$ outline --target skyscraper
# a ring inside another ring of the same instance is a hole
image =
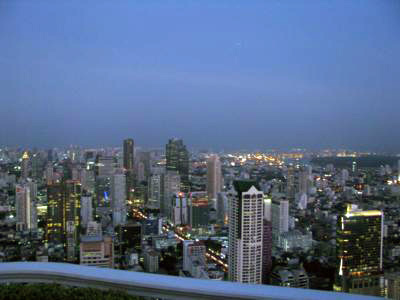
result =
[[[161,175],[161,187],[162,191],[160,207],[161,213],[164,217],[171,218],[172,216],[172,206],[173,196],[180,191],[180,177],[177,171],[167,171]]]
[[[81,207],[81,185],[79,181],[67,180],[65,183],[65,188],[64,221],[64,230],[66,238],[66,246],[67,260],[74,263],[77,259],[77,248],[79,240],[79,233],[78,231],[80,227],[81,215],[80,211]]]
[[[380,278],[382,271],[383,239],[383,212],[378,210],[373,210],[363,211],[356,206],[349,204],[345,212],[338,217],[336,242],[337,252],[337,268],[335,284],[335,290],[351,293],[370,295],[381,296]]]
[[[262,284],[262,279],[263,236],[263,192],[259,190],[258,185],[252,181],[234,181],[234,190],[229,191],[229,280],[246,283]]]
[[[208,199],[211,201],[216,201],[217,198],[217,194],[222,191],[222,182],[221,167],[221,163],[218,156],[216,155],[211,155],[207,160],[207,187]]]
[[[282,199],[272,199],[271,208],[271,214],[272,232],[274,241],[278,241],[279,239],[280,234],[281,234],[288,231],[289,229],[289,201],[284,198],[280,198]]]
[[[23,154],[22,158],[21,167],[21,175],[24,179],[25,178],[29,177],[30,167],[30,158],[27,150]]]
[[[64,239],[64,185],[60,183],[48,185],[47,190],[48,205],[47,210],[47,240],[52,243],[63,243]]]
[[[16,192],[15,203],[17,224],[16,225],[18,231],[29,230],[35,230],[37,227],[36,209],[36,205],[34,197],[35,192],[33,191],[34,187],[31,187],[27,184],[16,185]]]
[[[268,281],[272,266],[272,226],[271,222],[264,218],[263,223],[263,252],[262,271],[263,283],[266,284],[270,282]]]
[[[188,192],[190,188],[189,175],[189,153],[186,147],[181,139],[174,139],[169,140],[168,144],[166,144],[166,169],[170,171],[176,171],[179,173],[181,180],[181,190],[184,192]]]
[[[126,194],[128,198],[128,199],[132,199],[133,195],[133,191],[135,184],[134,163],[134,143],[133,139],[125,139],[123,142],[123,167],[125,171],[126,177]]]
[[[111,181],[111,205],[113,217],[113,222],[114,226],[123,225],[126,223],[126,216],[127,212],[126,205],[126,179],[124,174],[113,174]]]
[[[203,228],[207,228],[209,224],[210,218],[210,210],[208,198],[206,192],[193,192],[189,194],[189,207],[190,215],[189,213],[190,224],[193,229]]]
[[[81,199],[81,221],[82,227],[87,227],[88,223],[92,221],[93,210],[92,205],[92,197],[90,196],[82,196]]]

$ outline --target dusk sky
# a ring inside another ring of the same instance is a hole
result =
[[[400,1],[370,0],[221,1],[31,1],[0,0],[0,145],[32,147],[64,146],[71,144],[86,146],[120,146],[124,138],[133,137],[139,146],[156,147],[164,145],[170,137],[181,137],[190,148],[225,149],[257,149],[303,147],[312,148],[343,147],[362,149],[400,151]]]

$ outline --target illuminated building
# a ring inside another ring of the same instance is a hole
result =
[[[226,193],[225,192],[221,192],[217,194],[217,222],[220,224],[227,224],[228,222],[228,198]]]
[[[262,278],[263,237],[263,192],[260,191],[256,182],[250,181],[234,181],[233,185],[234,189],[228,192],[229,203],[229,280],[244,283],[262,284]]]
[[[176,193],[173,199],[172,216],[172,222],[176,225],[185,225],[190,224],[189,206],[188,199],[183,192]]]
[[[383,212],[376,210],[361,211],[357,206],[348,204],[346,212],[338,216],[336,244],[337,250],[337,269],[335,286],[335,290],[350,293],[381,296],[381,292],[380,279],[382,271],[383,237]]]
[[[122,225],[126,223],[126,217],[127,213],[126,204],[126,179],[124,174],[114,174],[111,179],[111,205],[113,217],[113,222],[114,226]]]
[[[169,140],[168,144],[166,144],[166,169],[170,171],[177,171],[180,176],[181,182],[181,191],[188,192],[190,187],[189,178],[189,153],[186,147],[181,139],[174,139]]]
[[[58,184],[54,184],[47,187],[47,196],[48,200],[47,213],[47,241],[54,243],[63,243],[64,239],[64,188],[63,184],[59,183]]]
[[[23,178],[27,178],[29,177],[30,167],[30,159],[29,155],[27,151],[25,151],[22,156],[21,169],[21,175]]]
[[[221,192],[222,188],[221,164],[219,157],[216,155],[211,155],[207,160],[207,188],[208,198],[211,202],[212,200],[216,201],[218,192]]]
[[[277,199],[273,198],[271,204],[271,214],[272,232],[274,241],[276,242],[279,240],[279,236],[283,233],[288,231],[289,229],[289,201],[284,198],[280,199]]]
[[[162,178],[161,180],[162,175],[158,174],[153,174],[150,178],[149,182],[148,191],[148,196],[149,194],[147,206],[150,208],[160,209],[161,199],[161,188]]]
[[[102,233],[101,225],[95,222],[89,222],[87,228],[86,235],[81,236],[80,247],[80,264],[89,266],[113,268],[114,262],[114,248],[112,238],[109,236],[103,236]]]
[[[16,221],[17,219],[16,228],[18,231],[31,230],[37,230],[37,216],[36,209],[35,192],[36,184],[32,182],[29,184],[22,184],[16,185],[15,207],[16,211]]]
[[[208,198],[206,192],[193,192],[189,194],[190,217],[190,224],[192,228],[197,228],[208,227],[210,218],[209,219],[210,211]]]
[[[90,196],[82,196],[81,199],[81,223],[82,227],[87,227],[88,223],[92,221],[93,214],[92,201],[92,197]]]
[[[269,283],[269,276],[271,271],[272,263],[272,223],[264,218],[263,221],[263,248],[262,269],[262,276],[263,284],[265,284]]]
[[[181,183],[179,174],[175,171],[166,171],[166,173],[161,175],[161,201],[160,206],[161,214],[167,218],[171,218],[172,206],[173,195],[180,192],[180,183]]]
[[[125,139],[123,142],[123,167],[126,173],[126,189],[127,195],[129,199],[132,199],[133,195],[133,190],[135,186],[134,165],[135,160],[134,153],[134,143],[133,139]]]
[[[65,201],[64,210],[65,221],[64,230],[66,238],[67,260],[71,262],[75,262],[77,258],[77,247],[79,240],[79,232],[78,232],[80,225],[81,191],[81,185],[79,181],[67,180],[65,183]]]

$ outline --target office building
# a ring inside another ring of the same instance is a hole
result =
[[[123,142],[123,167],[125,171],[126,177],[126,194],[128,198],[128,199],[132,200],[135,186],[135,177],[134,168],[135,164],[134,147],[134,143],[133,139],[125,139]]]
[[[157,273],[159,270],[159,260],[160,254],[152,249],[150,249],[144,253],[144,268],[146,272],[153,273]]]
[[[148,190],[148,198],[147,207],[155,209],[160,209],[161,201],[162,200],[161,196],[162,189],[161,185],[162,181],[162,175],[160,174],[154,174],[150,177],[149,181]]]
[[[111,205],[113,218],[113,222],[114,226],[122,225],[126,223],[127,208],[126,207],[126,178],[124,174],[114,174],[111,178]]]
[[[309,289],[309,279],[308,275],[304,269],[300,266],[292,267],[293,266],[285,267],[279,266],[273,269],[271,276],[271,284],[274,285],[288,287]]]
[[[190,224],[190,212],[189,201],[187,197],[183,192],[178,192],[180,193],[175,194],[173,201],[172,214],[172,221],[174,225],[186,225]]]
[[[47,240],[52,243],[59,244],[64,242],[64,189],[64,185],[60,183],[56,183],[58,184],[53,184],[47,187],[47,196],[48,200],[47,213]]]
[[[348,204],[345,212],[338,218],[336,241],[337,259],[337,268],[335,284],[335,290],[351,293],[377,296],[381,296],[382,293],[380,281],[382,270],[383,240],[383,212],[378,210],[361,210],[355,205]]]
[[[67,261],[71,262],[75,262],[77,259],[77,249],[79,241],[79,234],[81,211],[80,213],[81,203],[81,185],[79,181],[67,180],[65,183],[65,193],[64,216],[64,233],[66,237],[66,247]]]
[[[161,196],[162,202],[161,200],[160,206],[161,214],[171,220],[172,204],[174,195],[180,192],[180,177],[177,171],[167,171],[161,175],[161,185],[162,191]]]
[[[16,185],[15,205],[16,213],[16,222],[17,220],[16,227],[17,231],[23,231],[27,230],[31,231],[37,229],[36,200],[35,202],[35,190],[34,183],[27,183],[25,184],[20,184]]]
[[[255,182],[251,181],[234,181],[233,186],[235,188],[228,193],[229,203],[229,280],[244,283],[262,284],[262,278],[263,237],[263,193]]]
[[[114,264],[114,248],[112,238],[109,236],[103,236],[102,232],[101,225],[95,222],[89,222],[87,228],[85,235],[81,236],[80,247],[80,264],[88,266],[103,267],[113,268]]]
[[[225,192],[221,192],[217,194],[217,222],[220,224],[228,224],[228,198],[226,193]]]
[[[222,191],[222,180],[221,167],[221,163],[218,156],[216,155],[210,155],[208,159],[207,160],[207,187],[208,199],[216,201],[217,199],[217,194]]]
[[[263,284],[265,284],[269,283],[269,276],[271,271],[272,263],[272,223],[264,218],[263,223],[263,248],[262,269],[262,276]]]
[[[210,220],[210,210],[207,192],[193,192],[189,194],[189,204],[190,214],[189,218],[190,220],[190,224],[193,229],[203,228],[207,228],[209,224]]]
[[[21,167],[21,177],[26,179],[27,178],[29,177],[30,171],[30,159],[28,151],[25,151],[22,156]]]
[[[284,198],[273,198],[271,204],[271,218],[272,228],[273,240],[276,242],[280,241],[279,240],[279,236],[283,233],[288,231],[289,229],[289,201]]]
[[[92,197],[90,196],[82,196],[81,199],[81,223],[82,227],[86,228],[89,222],[93,221],[93,216]]]
[[[180,175],[181,181],[181,190],[184,192],[189,192],[190,187],[189,176],[189,153],[186,147],[181,139],[170,139],[166,147],[166,169],[170,171],[176,171]]]

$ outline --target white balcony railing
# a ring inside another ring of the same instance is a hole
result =
[[[287,299],[332,300],[346,300],[355,299],[366,300],[379,298],[340,293],[262,285],[252,285],[209,280],[203,280],[169,276],[91,267],[70,264],[56,263],[24,262],[0,263],[0,283],[58,283],[63,285],[121,290],[133,295],[170,299],[278,299],[283,300]]]

